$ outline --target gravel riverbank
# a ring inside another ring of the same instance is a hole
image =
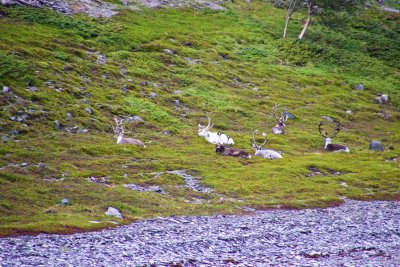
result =
[[[102,231],[69,235],[46,235],[0,238],[0,266],[400,266],[400,202],[383,201],[367,202],[349,200],[343,206],[325,209],[285,210],[259,211],[252,215],[239,216],[179,217],[160,218],[139,221],[130,225]]]

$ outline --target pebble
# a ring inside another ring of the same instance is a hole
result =
[[[93,232],[68,235],[47,235],[9,237],[0,239],[0,248],[1,266],[163,266],[317,266],[398,266],[400,246],[400,225],[398,221],[400,214],[400,206],[398,202],[384,201],[368,202],[349,200],[339,207],[324,209],[283,210],[257,211],[250,215],[184,216],[158,217],[151,219],[137,221],[129,225]]]

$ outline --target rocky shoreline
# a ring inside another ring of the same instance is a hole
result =
[[[367,202],[350,200],[341,206],[327,209],[284,210],[260,211],[246,216],[226,215],[190,217],[186,216],[142,220],[135,223],[110,230],[69,235],[46,235],[0,238],[0,266],[218,266],[399,266],[400,258],[400,202],[386,201]]]

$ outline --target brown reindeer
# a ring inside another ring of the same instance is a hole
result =
[[[251,155],[246,152],[246,151],[235,148],[227,147],[222,144],[220,140],[218,145],[217,143],[216,149],[215,147],[215,152],[225,156],[241,157],[242,158],[251,159]]]
[[[127,132],[125,132],[124,127],[125,122],[124,119],[122,119],[118,120],[118,118],[114,118],[116,123],[116,128],[112,127],[114,131],[115,135],[115,136],[117,139],[117,144],[124,144],[135,145],[143,147],[146,147],[144,143],[141,141],[136,139],[123,137],[127,133],[131,133],[133,129],[133,128],[137,125],[133,124],[132,125],[131,131]]]
[[[324,145],[324,149],[330,152],[350,152],[349,148],[343,145],[339,144],[333,144],[331,143],[333,138],[335,138],[338,133],[341,129],[341,126],[339,122],[336,123],[336,125],[335,132],[330,136],[329,137],[325,129],[323,129],[323,122],[320,122],[319,126],[319,130],[320,134],[324,139],[325,144]]]

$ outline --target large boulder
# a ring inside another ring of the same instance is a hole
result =
[[[384,148],[381,142],[376,140],[372,140],[374,141],[371,141],[369,149],[375,151],[381,152],[385,149]]]

